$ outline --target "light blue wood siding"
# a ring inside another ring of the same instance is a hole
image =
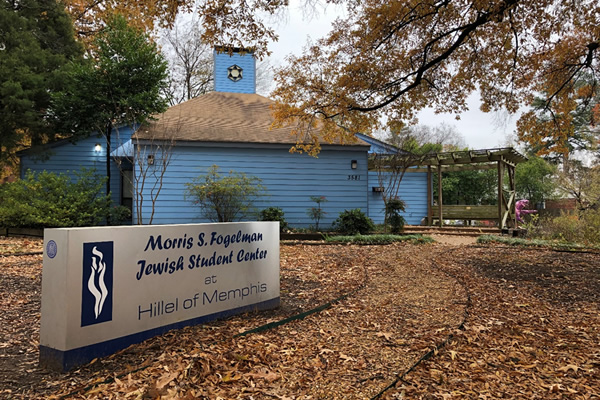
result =
[[[259,177],[270,195],[255,203],[259,210],[270,206],[281,207],[289,224],[294,227],[307,227],[315,223],[307,216],[307,210],[317,204],[310,200],[310,196],[325,196],[328,202],[322,204],[322,209],[327,213],[320,223],[320,227],[329,227],[342,210],[360,208],[367,213],[367,148],[329,149],[325,145],[317,159],[304,154],[290,154],[287,146],[267,146],[251,148],[231,147],[206,147],[199,146],[178,146],[173,150],[171,163],[167,169],[161,193],[157,200],[153,224],[193,223],[205,222],[198,207],[192,203],[192,199],[184,200],[185,183],[191,182],[192,178],[207,172],[213,164],[218,165],[221,172],[225,174],[232,170]],[[147,189],[144,193],[143,217],[146,224],[151,211],[150,196]],[[351,160],[358,160],[358,169],[351,169]]]
[[[84,169],[95,169],[99,176],[106,176],[106,139],[102,136],[91,135],[74,143],[66,141],[45,146],[41,153],[24,152],[21,156],[21,178],[28,169],[35,172],[47,171],[74,177],[74,172]],[[121,192],[121,180],[119,167],[113,162],[111,166],[111,190],[112,198],[115,204],[119,204]],[[113,131],[112,143],[112,150],[130,140],[133,128],[127,127]],[[95,144],[101,144],[102,148],[100,152],[95,151]]]
[[[214,73],[215,91],[220,92],[247,93],[254,94],[256,89],[255,78],[256,74],[255,59],[252,54],[235,52],[230,56],[227,52],[221,53],[214,51]],[[228,78],[228,68],[234,65],[236,65],[242,68],[242,79],[235,82]]]
[[[427,216],[427,172],[406,172],[400,185],[398,197],[406,203],[406,210],[403,215],[408,225],[419,225],[422,219]],[[375,223],[380,224],[384,222],[385,213],[384,209],[384,205],[381,193],[373,192],[371,187],[378,187],[379,183],[378,176],[376,171],[369,171],[369,186],[368,190],[369,208],[369,216]]]
[[[381,194],[372,191],[372,186],[379,186],[376,171],[367,172],[367,147],[355,147],[325,146],[317,159],[301,154],[291,154],[286,145],[265,145],[239,144],[221,145],[196,143],[192,144],[178,144],[172,152],[172,159],[165,175],[161,193],[156,203],[153,224],[165,224],[205,222],[198,207],[192,204],[191,199],[184,199],[185,185],[194,177],[207,172],[213,164],[217,164],[225,175],[230,169],[259,177],[268,191],[268,196],[255,203],[258,210],[271,206],[279,207],[284,210],[286,219],[292,227],[308,227],[315,224],[307,215],[308,209],[317,205],[310,200],[310,196],[324,196],[329,200],[321,205],[326,214],[319,226],[327,229],[343,210],[360,208],[377,223],[383,223],[384,214]],[[105,156],[106,146],[102,137],[90,137],[73,144],[66,142],[46,147],[46,157],[42,159],[26,152],[21,157],[22,176],[27,169],[67,174],[73,177],[73,172],[85,168],[95,168],[100,175],[105,175]],[[419,224],[427,212],[427,192],[426,173],[406,173],[398,196],[406,202],[407,209],[404,215],[408,224]],[[121,188],[120,169],[113,163],[111,170],[111,189],[115,203],[120,202]],[[143,215],[147,224],[151,210],[151,197],[149,191],[153,177],[148,173],[144,192]],[[130,138],[131,129],[123,129],[113,139],[113,150]],[[359,167],[355,170],[351,169],[351,160],[357,160]],[[102,143],[102,151],[94,152],[95,143]],[[157,159],[155,166],[161,165]]]

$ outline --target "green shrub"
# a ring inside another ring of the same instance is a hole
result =
[[[600,243],[600,210],[589,209],[576,214],[571,214],[565,213],[557,217],[549,218],[538,218],[534,216],[531,221],[524,226],[528,232],[528,237],[545,240],[556,240],[571,243],[579,243],[593,245]]]
[[[582,238],[584,243],[587,243],[599,245],[600,243],[600,208],[595,210],[591,209],[584,212],[582,217],[583,221]]]
[[[245,219],[251,215],[257,215],[254,206],[254,200],[266,194],[266,189],[261,183],[261,179],[255,176],[248,176],[244,173],[237,172],[232,170],[226,175],[220,174],[218,165],[213,165],[206,174],[193,178],[191,182],[185,184],[187,188],[185,194],[186,199],[192,198],[192,202],[200,207],[202,215],[208,220],[216,222],[231,222]]]
[[[536,239],[525,239],[521,238],[505,237],[494,235],[482,235],[477,238],[477,243],[500,243],[513,246],[534,247],[547,247],[555,249],[573,251],[583,250],[591,248],[594,249],[600,249],[600,245],[587,245],[576,243],[563,241]]]
[[[435,241],[430,237],[416,234],[410,235],[394,235],[388,234],[366,235],[359,235],[347,236],[331,236],[326,238],[326,242],[338,242],[371,245],[381,245],[390,244],[396,242],[410,242],[416,244],[432,243]]]
[[[365,234],[373,231],[375,227],[371,219],[364,214],[359,208],[351,210],[346,210],[340,213],[338,218],[334,221],[333,226],[335,230],[345,234]]]
[[[57,174],[44,171],[37,174],[28,170],[24,179],[2,185],[0,192],[0,226],[37,228],[94,226],[106,220],[111,213],[122,216],[125,212],[122,206],[115,208],[111,207],[111,200],[104,192],[106,178],[97,176],[93,170],[83,169],[76,173],[74,179],[64,174]]]
[[[278,207],[269,207],[260,211],[260,221],[272,221],[279,222],[280,226],[280,231],[287,230],[288,224],[284,217],[284,213],[282,209]]]
[[[109,211],[109,221],[110,225],[119,225],[123,224],[123,222],[127,221],[131,221],[131,211],[128,207],[122,206],[112,206]]]
[[[389,225],[392,233],[400,233],[403,229],[405,224],[405,220],[401,213],[401,212],[405,211],[405,204],[402,200],[398,199],[390,199],[385,206],[386,221]]]
[[[579,232],[581,228],[581,222],[576,215],[564,214],[554,218],[542,221],[543,225],[541,225],[541,239],[558,240],[568,242],[578,242],[577,237],[579,236]]]

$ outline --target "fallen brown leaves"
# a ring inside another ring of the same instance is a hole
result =
[[[568,276],[574,286],[541,285],[546,279],[523,281],[519,269],[504,277],[492,266],[513,265],[539,267],[535,261],[554,258],[552,251],[400,244],[391,246],[281,246],[281,307],[274,311],[240,316],[200,326],[173,331],[94,362],[68,374],[46,373],[30,362],[37,359],[37,334],[39,319],[39,287],[40,257],[0,257],[1,316],[14,315],[0,324],[0,398],[167,399],[370,399],[416,363],[423,355],[454,333],[454,339],[427,361],[421,363],[381,398],[404,398],[593,398],[599,394],[598,370],[600,366],[600,325],[597,302],[565,296],[569,290],[577,293],[582,277],[598,276],[599,255],[576,255],[582,259],[569,258],[573,270],[585,270],[589,275]],[[306,311],[360,288],[356,292],[323,311],[270,330],[234,338],[241,332]],[[455,329],[463,321],[468,289],[472,302],[464,332]],[[597,293],[592,284],[587,286],[588,293]],[[563,294],[552,297],[558,289]],[[12,300],[6,301],[8,291]]]
[[[565,253],[544,250],[497,247],[499,248],[463,248],[453,251],[448,258],[436,256],[438,264],[465,283],[471,293],[472,305],[466,329],[458,333],[447,347],[405,378],[405,382],[386,398],[412,398],[435,399],[460,398],[585,399],[600,398],[600,313],[598,300],[600,292],[600,255]]]
[[[30,239],[0,238],[0,396],[4,396],[3,389],[18,386],[29,384],[28,378],[22,381],[20,377],[26,377],[38,368],[39,323],[41,278],[41,255],[33,256],[13,256],[19,253],[41,251],[42,240]]]
[[[11,255],[35,252],[41,252],[42,248],[43,240],[36,238],[28,238],[26,239],[10,237],[0,237],[0,256],[7,257],[5,256]]]

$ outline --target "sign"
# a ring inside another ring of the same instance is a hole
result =
[[[279,307],[279,224],[275,222],[243,222],[235,223],[116,227],[46,229],[44,233],[44,255],[42,279],[42,308],[40,338],[40,363],[45,367],[65,371],[167,331],[249,311]]]

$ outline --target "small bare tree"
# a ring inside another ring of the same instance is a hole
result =
[[[173,140],[166,140],[154,141],[155,140],[142,144],[138,143],[135,147],[136,153],[134,158],[137,168],[134,168],[134,179],[136,215],[136,224],[143,224],[144,197],[145,193],[146,185],[148,185],[149,200],[151,204],[151,212],[147,224],[152,224],[155,213],[157,199],[163,187],[164,177],[172,157],[172,149],[175,143]]]
[[[406,127],[401,124],[396,124],[390,123],[390,129],[387,133],[378,135],[388,144],[385,151],[381,153],[373,153],[370,157],[370,166],[377,171],[379,185],[382,190],[383,201],[387,205],[389,200],[397,198],[401,183],[406,172],[409,168],[420,164],[425,154],[441,150],[441,144],[433,144],[427,141],[430,137],[429,135],[416,135],[413,127]]]
[[[563,165],[562,169],[558,174],[558,179],[559,189],[568,196],[576,199],[578,210],[583,211],[590,209],[600,209],[600,164],[588,167],[577,161],[571,160],[568,167]]]
[[[256,92],[267,97],[272,90],[274,85],[273,75],[274,77],[274,68],[268,59],[258,61],[256,68]]]
[[[400,200],[398,196],[401,184],[405,174],[409,168],[420,165],[431,154],[442,150],[442,143],[438,143],[436,139],[443,141],[456,136],[448,133],[448,129],[440,129],[434,132],[427,128],[415,131],[414,127],[405,127],[402,123],[396,124],[391,123],[389,132],[383,135],[384,140],[389,144],[385,152],[370,154],[370,165],[377,173],[378,181],[386,211],[385,224],[388,225],[390,202],[394,200]]]
[[[140,225],[144,224],[144,217],[143,210],[148,201],[150,202],[150,214],[145,224],[153,224],[157,201],[163,187],[165,174],[172,159],[173,149],[176,143],[174,138],[180,127],[179,125],[171,127],[156,120],[150,137],[136,133],[128,141],[119,139],[119,129],[115,130],[117,138],[122,145],[112,155],[126,184],[131,185],[133,193],[133,201],[134,223]],[[131,171],[131,177],[126,172]],[[130,165],[132,170],[128,169]]]
[[[409,168],[419,164],[422,157],[400,149],[395,153],[373,153],[370,157],[370,164],[377,171],[378,183],[380,188],[384,203],[387,204],[389,200],[397,198],[401,183],[406,172]]]
[[[373,154],[370,161],[378,174],[379,185],[384,188],[383,199],[386,206],[389,200],[397,198],[401,183],[405,173],[411,167],[420,165],[429,153],[441,152],[444,148],[459,149],[464,147],[464,138],[453,126],[443,123],[438,126],[432,127],[425,125],[405,126],[401,123],[389,123],[390,129],[385,133],[377,135],[391,145],[388,152],[381,154]]]
[[[426,145],[439,147],[439,151],[446,149],[462,149],[466,147],[465,140],[461,133],[457,131],[455,126],[443,123],[436,126],[422,125],[406,126],[399,124],[401,126],[389,130],[385,132],[381,132],[376,135],[384,141],[397,147],[405,149],[408,147],[412,150]]]

